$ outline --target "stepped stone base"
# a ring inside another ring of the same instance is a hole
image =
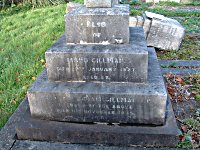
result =
[[[56,142],[70,143],[91,144],[97,144],[116,145],[129,146],[133,145],[162,147],[167,146],[171,147],[176,145],[178,142],[177,134],[178,136],[178,127],[177,127],[170,100],[168,100],[167,108],[166,113],[166,124],[162,126],[150,127],[152,126],[141,126],[117,125],[95,124],[86,124],[72,123],[62,122],[50,121],[35,119],[31,117],[29,109],[21,116],[21,120],[19,124],[18,124],[16,128],[17,134],[18,139],[23,140],[49,141]]]
[[[165,116],[167,95],[166,90],[161,72],[160,67],[157,60],[156,54],[154,49],[148,49],[149,57],[149,62],[148,79],[147,83],[120,83],[82,82],[52,82],[48,81],[46,71],[44,71],[29,90],[28,95],[31,113],[33,117],[54,120],[63,121],[86,122],[101,122],[124,123],[149,124],[161,125],[165,123]]]
[[[47,65],[48,76],[49,80],[54,81],[92,81],[115,82],[143,82],[147,81],[148,55],[147,49],[147,45],[144,36],[144,32],[142,28],[130,28],[130,44],[125,44],[119,45],[115,44],[107,45],[70,45],[66,44],[66,36],[64,35],[52,45],[45,54]]]

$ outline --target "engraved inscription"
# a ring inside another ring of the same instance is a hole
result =
[[[101,33],[93,33],[93,37],[100,37],[101,35]]]
[[[70,115],[71,114],[76,115],[74,114],[80,115],[84,115],[81,117],[86,117],[89,115],[91,115],[97,118],[105,119],[110,116],[111,118],[111,116],[116,117],[114,116],[123,117],[124,115],[128,115],[129,119],[135,119],[136,117],[135,111],[136,111],[134,107],[135,103],[135,99],[133,97],[121,96],[118,97],[114,96],[108,96],[88,95],[84,95],[78,99],[76,97],[76,101],[70,101],[66,104],[65,109],[61,109],[57,110],[56,111],[60,113],[66,113]],[[63,97],[63,99],[66,99],[66,97]],[[148,104],[150,102],[149,100]]]
[[[87,21],[87,27],[92,27],[93,28],[100,27],[105,28],[106,26],[106,22],[95,22]]]
[[[80,57],[68,57],[66,58],[65,59],[65,64],[62,65],[64,66],[58,66],[56,67],[56,71],[58,76],[62,76],[64,74],[68,74],[66,75],[76,77],[80,80],[107,80],[109,81],[113,79],[111,78],[121,78],[126,80],[127,79],[135,76],[136,71],[134,67],[130,67],[130,63],[123,59],[124,58],[110,57],[94,57],[90,58]]]
[[[106,22],[99,22],[87,21],[87,27],[90,28],[105,28],[106,26]],[[98,32],[99,33],[93,33],[92,36],[95,37],[100,38],[102,34]]]

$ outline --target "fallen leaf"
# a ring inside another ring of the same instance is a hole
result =
[[[181,128],[184,132],[187,132],[188,131],[188,127],[186,125],[182,125]]]
[[[41,59],[40,62],[43,63],[46,61],[43,59]]]
[[[183,80],[181,77],[182,76],[176,76],[176,80],[179,84],[183,84],[184,81]]]
[[[20,78],[16,78],[16,81],[19,82],[20,80]]]
[[[196,91],[192,91],[191,93],[195,95],[200,93]]]
[[[11,103],[16,104],[16,101],[14,100],[11,101],[13,102]]]
[[[184,141],[184,135],[179,135],[179,137],[180,141]]]
[[[36,77],[33,76],[32,79],[34,82],[36,79]]]
[[[172,78],[173,78],[174,75],[170,73],[166,74],[165,77],[169,79]]]

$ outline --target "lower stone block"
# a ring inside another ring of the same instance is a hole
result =
[[[129,146],[136,145],[143,146],[148,147],[146,146],[163,147],[171,147],[177,145],[178,141],[178,129],[170,101],[169,99],[167,104],[166,119],[166,124],[162,126],[137,126],[122,124],[115,125],[99,124],[90,124],[72,123],[62,122],[50,121],[35,119],[31,117],[29,109],[21,116],[21,121],[16,127],[17,134],[17,138],[21,140],[29,140],[44,141],[57,142],[68,143],[91,144],[97,144],[116,145]]]
[[[44,71],[29,90],[28,95],[31,113],[33,117],[41,118],[46,119],[63,121],[86,122],[101,122],[124,123],[149,124],[153,124],[160,125],[165,123],[165,115],[167,94],[163,79],[157,59],[156,54],[154,49],[149,49],[149,62],[148,79],[147,83],[124,83],[82,82],[52,82],[48,81],[46,71]]]

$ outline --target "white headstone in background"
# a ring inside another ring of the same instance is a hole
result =
[[[152,46],[158,48],[169,50],[178,50],[183,39],[185,34],[185,30],[184,28],[177,20],[166,17],[162,15],[146,11],[142,16],[131,16],[129,19],[129,26],[132,27],[143,27],[148,46]]]
[[[84,5],[85,3],[86,7],[91,8],[97,8],[95,7],[102,8],[100,7],[105,8],[112,7],[112,0],[84,0]]]

